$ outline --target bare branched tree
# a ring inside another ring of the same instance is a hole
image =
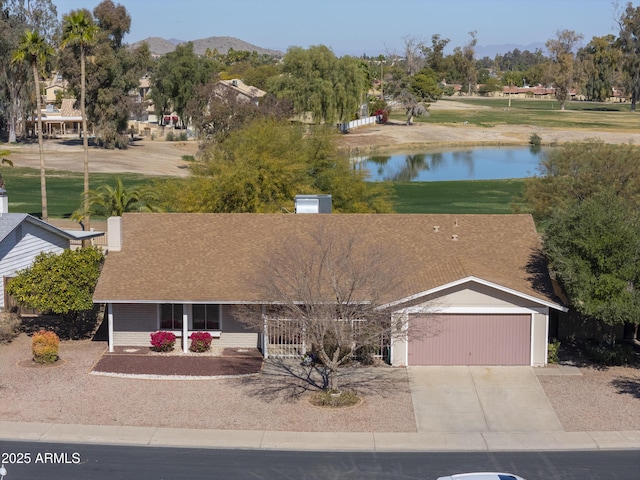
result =
[[[424,66],[425,62],[424,52],[425,48],[424,41],[411,36],[404,37],[405,57],[405,71],[408,76],[415,75]]]
[[[402,284],[403,261],[402,253],[377,243],[365,232],[338,230],[327,223],[313,231],[292,234],[270,253],[264,265],[263,280],[256,286],[266,298],[273,299],[264,313],[267,319],[290,322],[296,332],[292,336],[301,339],[324,367],[324,389],[338,390],[338,369],[353,358],[359,350],[380,347],[381,339],[404,334],[408,330],[396,322],[392,325],[390,312],[384,306],[390,299],[394,299]],[[256,327],[263,327],[264,316],[243,314],[244,322],[253,322]]]

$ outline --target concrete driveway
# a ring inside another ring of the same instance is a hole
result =
[[[531,367],[433,366],[412,366],[407,368],[414,407],[418,432],[515,432],[564,431],[544,391]]]

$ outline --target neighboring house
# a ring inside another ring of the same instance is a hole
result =
[[[53,104],[48,104],[43,112],[42,120],[43,124],[43,133],[48,136],[67,135],[73,134],[77,135],[81,132],[82,118],[81,111],[73,107],[77,99],[71,98],[66,98],[62,100],[61,109],[56,109]]]
[[[45,94],[43,100],[44,105],[53,104],[57,101],[57,97],[59,93],[63,93],[67,90],[68,84],[63,78],[61,74],[55,71],[45,82],[44,86]]]
[[[6,192],[0,188],[0,274],[3,279],[3,287],[0,291],[0,301],[4,308],[8,308],[8,299],[5,293],[5,288],[7,281],[14,277],[17,271],[30,267],[37,255],[43,252],[61,253],[65,249],[69,249],[71,240],[81,240],[103,235],[103,232],[90,232],[63,230],[28,214],[22,213],[8,213]]]
[[[525,98],[548,99],[555,99],[555,87],[544,87],[539,85],[534,87],[524,86],[526,87],[508,86],[504,86],[499,94],[497,91],[495,95],[510,96],[514,98]],[[578,100],[576,99],[584,100],[584,96],[578,96],[576,89],[571,89],[569,92],[569,99],[572,100]]]
[[[264,259],[281,240],[294,232],[310,232],[324,226],[339,234],[365,233],[365,240],[358,245],[365,252],[375,244],[384,244],[408,259],[403,290],[387,299],[389,315],[408,319],[409,334],[427,311],[437,311],[426,319],[438,328],[436,334],[395,340],[390,346],[390,362],[394,365],[546,365],[550,310],[565,310],[555,298],[540,251],[540,239],[530,215],[261,214],[164,214],[128,213],[109,220],[109,252],[94,294],[94,302],[108,304],[109,351],[118,346],[149,346],[150,332],[169,329],[185,340],[193,330],[207,330],[217,337],[217,346],[257,347],[267,356],[271,347],[269,336],[247,330],[236,318],[241,304],[266,305],[273,301],[256,288]],[[182,350],[187,353],[188,341],[182,341]]]
[[[217,82],[214,88],[214,92],[218,95],[223,97],[227,95],[235,95],[236,99],[247,102],[251,102],[257,105],[260,99],[266,95],[266,92],[256,87],[248,85],[238,79],[233,79],[231,80],[221,80]]]

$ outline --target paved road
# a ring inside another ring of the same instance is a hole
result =
[[[72,480],[135,479],[139,480],[178,479],[262,479],[266,480],[307,479],[329,480],[334,479],[392,479],[415,480],[434,479],[441,475],[470,471],[486,470],[516,473],[530,480],[638,480],[640,476],[640,451],[501,453],[425,453],[303,452],[279,451],[176,449],[153,447],[133,447],[44,443],[0,442],[0,454],[4,460],[12,460],[11,454],[29,454],[30,463],[4,462],[7,473],[6,480],[31,480],[39,478]]]

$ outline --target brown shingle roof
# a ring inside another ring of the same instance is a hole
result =
[[[330,225],[334,231],[364,233],[363,250],[379,242],[386,245],[406,259],[406,283],[398,294],[402,299],[471,276],[523,293],[547,302],[554,301],[550,295],[535,289],[534,276],[544,276],[544,272],[531,270],[541,243],[530,215],[443,215],[317,214],[177,214],[137,213],[124,215],[122,221],[123,243],[121,252],[109,252],[94,295],[95,302],[119,301],[216,302],[258,302],[271,300],[261,297],[254,284],[264,258],[273,247],[293,232],[312,231],[322,225]]]

